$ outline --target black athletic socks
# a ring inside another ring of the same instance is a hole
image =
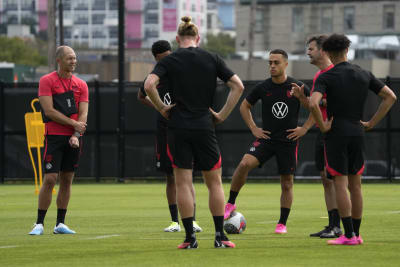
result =
[[[354,231],[353,227],[352,218],[350,217],[343,217],[345,218],[341,218],[342,222],[345,232],[345,236],[348,238],[352,238],[353,234],[354,236]]]
[[[288,208],[281,208],[280,218],[278,224],[281,224],[286,225],[287,220],[290,212],[290,209]]]
[[[333,209],[332,211],[331,209],[332,222],[332,226],[340,228],[340,217],[338,209]]]
[[[44,224],[44,219],[47,212],[47,210],[42,210],[38,209],[38,212],[36,224]]]
[[[224,216],[213,216],[213,217],[215,228],[216,235],[219,234],[221,236],[225,235],[224,234],[223,230],[223,226]]]
[[[333,227],[333,221],[332,214],[332,210],[329,210],[328,213],[328,218],[329,224],[328,225],[329,227]]]
[[[237,192],[230,190],[229,196],[228,203],[233,204],[235,204],[235,201],[237,197],[239,192]]]
[[[190,239],[195,239],[195,235],[193,229],[193,217],[186,217],[188,218],[183,218],[181,219],[184,227],[185,228],[186,236],[185,242],[188,241],[192,240]]]
[[[175,222],[179,223],[178,218],[178,209],[176,204],[171,204],[173,205],[169,205],[169,207],[171,218],[172,221]]]
[[[361,218],[359,219],[352,218],[352,220],[354,231],[356,236],[359,236],[360,235],[359,232],[360,227],[361,223]]]
[[[57,216],[56,227],[59,223],[63,223],[64,225],[65,217],[67,210],[65,209],[58,209],[57,212]]]

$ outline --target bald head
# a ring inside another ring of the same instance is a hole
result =
[[[56,53],[56,59],[60,59],[63,58],[66,53],[70,52],[74,52],[74,51],[71,47],[67,46],[59,46],[58,48],[57,46]]]
[[[76,56],[74,51],[71,47],[65,46],[58,46],[56,50],[56,60],[58,64],[59,68],[59,72],[62,77],[69,77],[75,69],[76,65]]]

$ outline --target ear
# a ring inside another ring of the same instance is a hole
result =
[[[176,39],[177,43],[180,44],[180,39],[178,35],[177,34]]]
[[[196,44],[197,46],[200,42],[200,38],[199,34],[196,38]]]

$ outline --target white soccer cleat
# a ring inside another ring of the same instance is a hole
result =
[[[68,228],[69,227],[62,223],[59,223],[54,229],[53,233],[56,234],[75,234],[76,232]]]
[[[198,225],[196,221],[193,221],[193,231],[197,233],[200,232],[202,232],[203,231],[201,227]]]
[[[36,224],[35,222],[34,227],[30,233],[28,234],[31,235],[42,235],[44,230],[43,224]]]
[[[180,232],[181,230],[179,223],[176,222],[172,222],[168,227],[164,229],[164,232]]]

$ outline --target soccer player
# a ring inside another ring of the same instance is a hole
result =
[[[311,237],[331,238],[338,237],[342,234],[340,227],[340,216],[337,207],[334,186],[332,179],[328,179],[325,166],[324,145],[324,136],[319,130],[315,144],[315,161],[317,169],[320,173],[321,178],[324,190],[325,201],[328,213],[328,225],[322,230],[318,232],[310,234]],[[334,66],[327,55],[322,49],[322,43],[329,37],[326,35],[317,35],[309,38],[307,42],[307,54],[310,59],[310,63],[316,66],[320,69],[315,75],[313,79],[313,85],[311,90],[311,94],[314,90],[315,82],[319,75],[329,70]],[[303,136],[311,127],[314,122],[311,112],[307,121],[297,134],[296,138]],[[324,94],[319,106],[324,120],[327,118],[326,106],[326,94]]]
[[[179,249],[188,249],[197,248],[198,244],[193,229],[193,198],[191,194],[193,164],[201,171],[209,191],[209,207],[215,224],[215,235],[214,248],[232,248],[236,245],[228,240],[223,230],[224,196],[221,178],[221,156],[216,137],[214,124],[223,122],[229,115],[237,103],[244,89],[242,82],[225,64],[221,58],[198,47],[200,39],[197,26],[191,22],[191,17],[182,17],[178,30],[176,39],[180,48],[157,63],[153,71],[147,78],[145,82],[145,90],[158,111],[165,117],[169,117],[168,130],[168,152],[170,156],[176,181],[177,199],[178,207],[186,233],[186,237],[183,243],[178,246]],[[231,89],[226,102],[222,109],[218,113],[211,109],[217,86],[217,77],[226,83]],[[175,101],[175,105],[165,105],[159,96],[156,86],[163,77],[167,77],[170,85],[170,90]]]
[[[171,162],[167,154],[167,120],[158,112],[157,124],[156,143],[156,169],[165,173],[167,183],[166,186],[166,194],[172,221],[170,225],[163,230],[166,232],[177,232],[181,231],[178,218],[178,210],[176,202],[176,191],[175,180],[173,174]],[[158,63],[163,58],[171,53],[171,47],[169,42],[165,40],[160,40],[152,44],[151,52]],[[164,104],[169,105],[174,103],[168,88],[168,80],[164,78],[160,80],[157,88],[160,96],[164,103]],[[144,90],[142,86],[138,92],[138,100],[147,106],[154,107]],[[202,230],[195,220],[195,193],[193,185],[192,188],[191,193],[193,197],[194,207],[193,226],[195,232],[201,232]]]
[[[64,223],[67,208],[70,198],[71,186],[75,171],[77,169],[82,146],[82,134],[85,132],[88,112],[88,88],[86,83],[72,74],[75,69],[77,60],[74,50],[67,46],[59,46],[56,51],[56,60],[58,64],[58,70],[44,76],[39,80],[39,99],[45,119],[45,147],[43,159],[44,171],[45,172],[44,179],[39,195],[37,221],[29,235],[43,235],[44,218],[52,200],[52,191],[56,183],[57,178],[59,178],[59,190],[57,198],[57,219],[53,234],[75,234],[75,232],[67,227]]]
[[[326,133],[325,149],[326,157],[326,168],[334,180],[336,199],[345,234],[336,239],[327,241],[331,245],[355,245],[362,244],[363,240],[360,234],[360,229],[363,207],[363,200],[361,188],[361,176],[364,169],[364,130],[370,130],[384,117],[396,100],[396,96],[390,88],[374,77],[372,73],[364,70],[358,66],[347,62],[347,54],[351,41],[343,34],[332,34],[322,45],[323,51],[327,53],[331,61],[335,66],[330,70],[320,75],[316,81],[314,91],[309,101],[302,92],[302,88],[293,83],[293,94],[300,99],[303,105],[308,105],[317,124],[322,132]],[[377,111],[369,121],[365,122],[361,121],[368,90],[372,91],[377,94],[383,99]],[[328,121],[323,120],[319,104],[325,92],[327,96],[327,105]]]
[[[297,127],[300,103],[296,98],[291,96],[291,83],[304,84],[291,77],[287,77],[286,70],[288,63],[288,56],[286,52],[279,49],[271,51],[269,57],[269,67],[271,78],[267,79],[255,86],[255,87],[241,104],[240,109],[242,117],[256,139],[243,157],[233,174],[228,203],[226,203],[224,217],[226,220],[236,208],[235,202],[239,192],[246,180],[249,171],[257,167],[261,166],[272,157],[276,156],[282,191],[280,201],[281,210],[280,217],[274,233],[283,234],[287,233],[286,224],[291,208],[293,197],[293,175],[295,171],[297,162],[297,154],[298,140],[291,140],[293,131],[300,127]],[[258,100],[262,100],[262,118],[263,124],[261,128],[256,125],[252,117],[251,108],[256,104]]]

